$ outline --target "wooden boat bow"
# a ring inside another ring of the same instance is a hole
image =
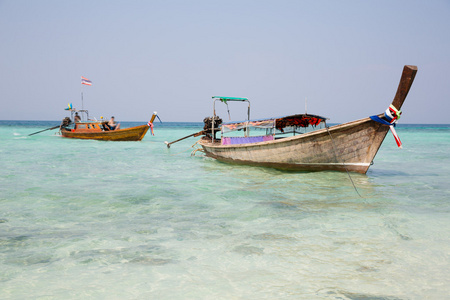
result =
[[[291,136],[281,137],[275,137],[276,131],[282,129],[274,126],[272,133],[261,136],[245,136],[241,139],[232,136],[226,137],[222,136],[220,140],[210,138],[203,138],[198,142],[206,156],[228,163],[250,165],[295,171],[319,171],[326,170],[354,172],[365,174],[371,165],[388,131],[392,131],[398,146],[401,147],[401,143],[395,132],[394,126],[401,114],[401,108],[408,94],[418,70],[417,66],[405,65],[403,70],[394,99],[384,114],[380,114],[341,124],[298,134]],[[262,120],[247,121],[244,125],[237,123],[222,124],[222,129],[226,126],[230,128],[229,132],[243,129],[254,123],[254,127],[267,125],[258,125]],[[294,123],[290,126],[300,126],[300,124]],[[277,119],[272,118],[264,121]]]
[[[402,74],[398,88],[395,96],[393,100],[392,105],[399,110],[400,110],[406,98],[414,80],[416,74],[418,70],[417,66],[409,65],[405,65]]]

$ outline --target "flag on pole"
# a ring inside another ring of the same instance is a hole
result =
[[[92,82],[88,79],[82,76],[81,77],[81,84],[87,85],[91,86],[92,84]]]
[[[68,107],[64,109],[67,110],[72,110],[72,103],[68,103]]]

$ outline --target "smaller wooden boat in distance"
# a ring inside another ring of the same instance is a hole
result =
[[[143,139],[149,128],[153,128],[153,122],[158,113],[154,112],[150,120],[147,124],[128,128],[112,130],[106,121],[101,120],[101,121],[89,119],[88,110],[79,110],[71,109],[71,118],[67,117],[62,121],[60,128],[60,133],[62,137],[80,139],[98,140],[109,141],[140,141]],[[75,121],[75,114],[80,114],[80,121]]]
[[[405,66],[402,75],[397,92],[392,103],[385,113],[334,126],[328,127],[326,123],[327,118],[321,116],[305,114],[298,114],[260,120],[250,120],[250,102],[245,98],[221,97],[213,97],[214,117],[205,119],[204,135],[198,143],[206,156],[223,162],[275,168],[284,170],[307,171],[316,171],[327,170],[356,172],[366,174],[388,131],[391,130],[399,145],[399,140],[395,134],[394,125],[401,113],[400,109],[410,89],[417,71],[417,66]],[[222,120],[215,115],[215,101],[226,103],[230,101],[248,102],[248,120],[230,123],[220,125]],[[236,136],[239,131],[244,133],[243,136]],[[221,137],[215,138],[220,131]]]

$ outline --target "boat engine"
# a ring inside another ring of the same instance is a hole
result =
[[[204,121],[204,127],[203,127],[205,135],[210,137],[213,135],[215,136],[216,132],[220,131],[220,127],[222,123],[222,119],[218,116],[214,116],[216,117],[208,117],[204,118],[203,123]],[[212,133],[212,123],[214,119],[214,133]]]
[[[70,118],[69,117],[65,117],[62,121],[60,127],[61,128],[65,128],[69,126],[72,122]]]

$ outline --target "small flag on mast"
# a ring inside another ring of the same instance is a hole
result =
[[[92,82],[88,79],[82,76],[81,77],[81,84],[87,85],[91,86],[92,84]]]

